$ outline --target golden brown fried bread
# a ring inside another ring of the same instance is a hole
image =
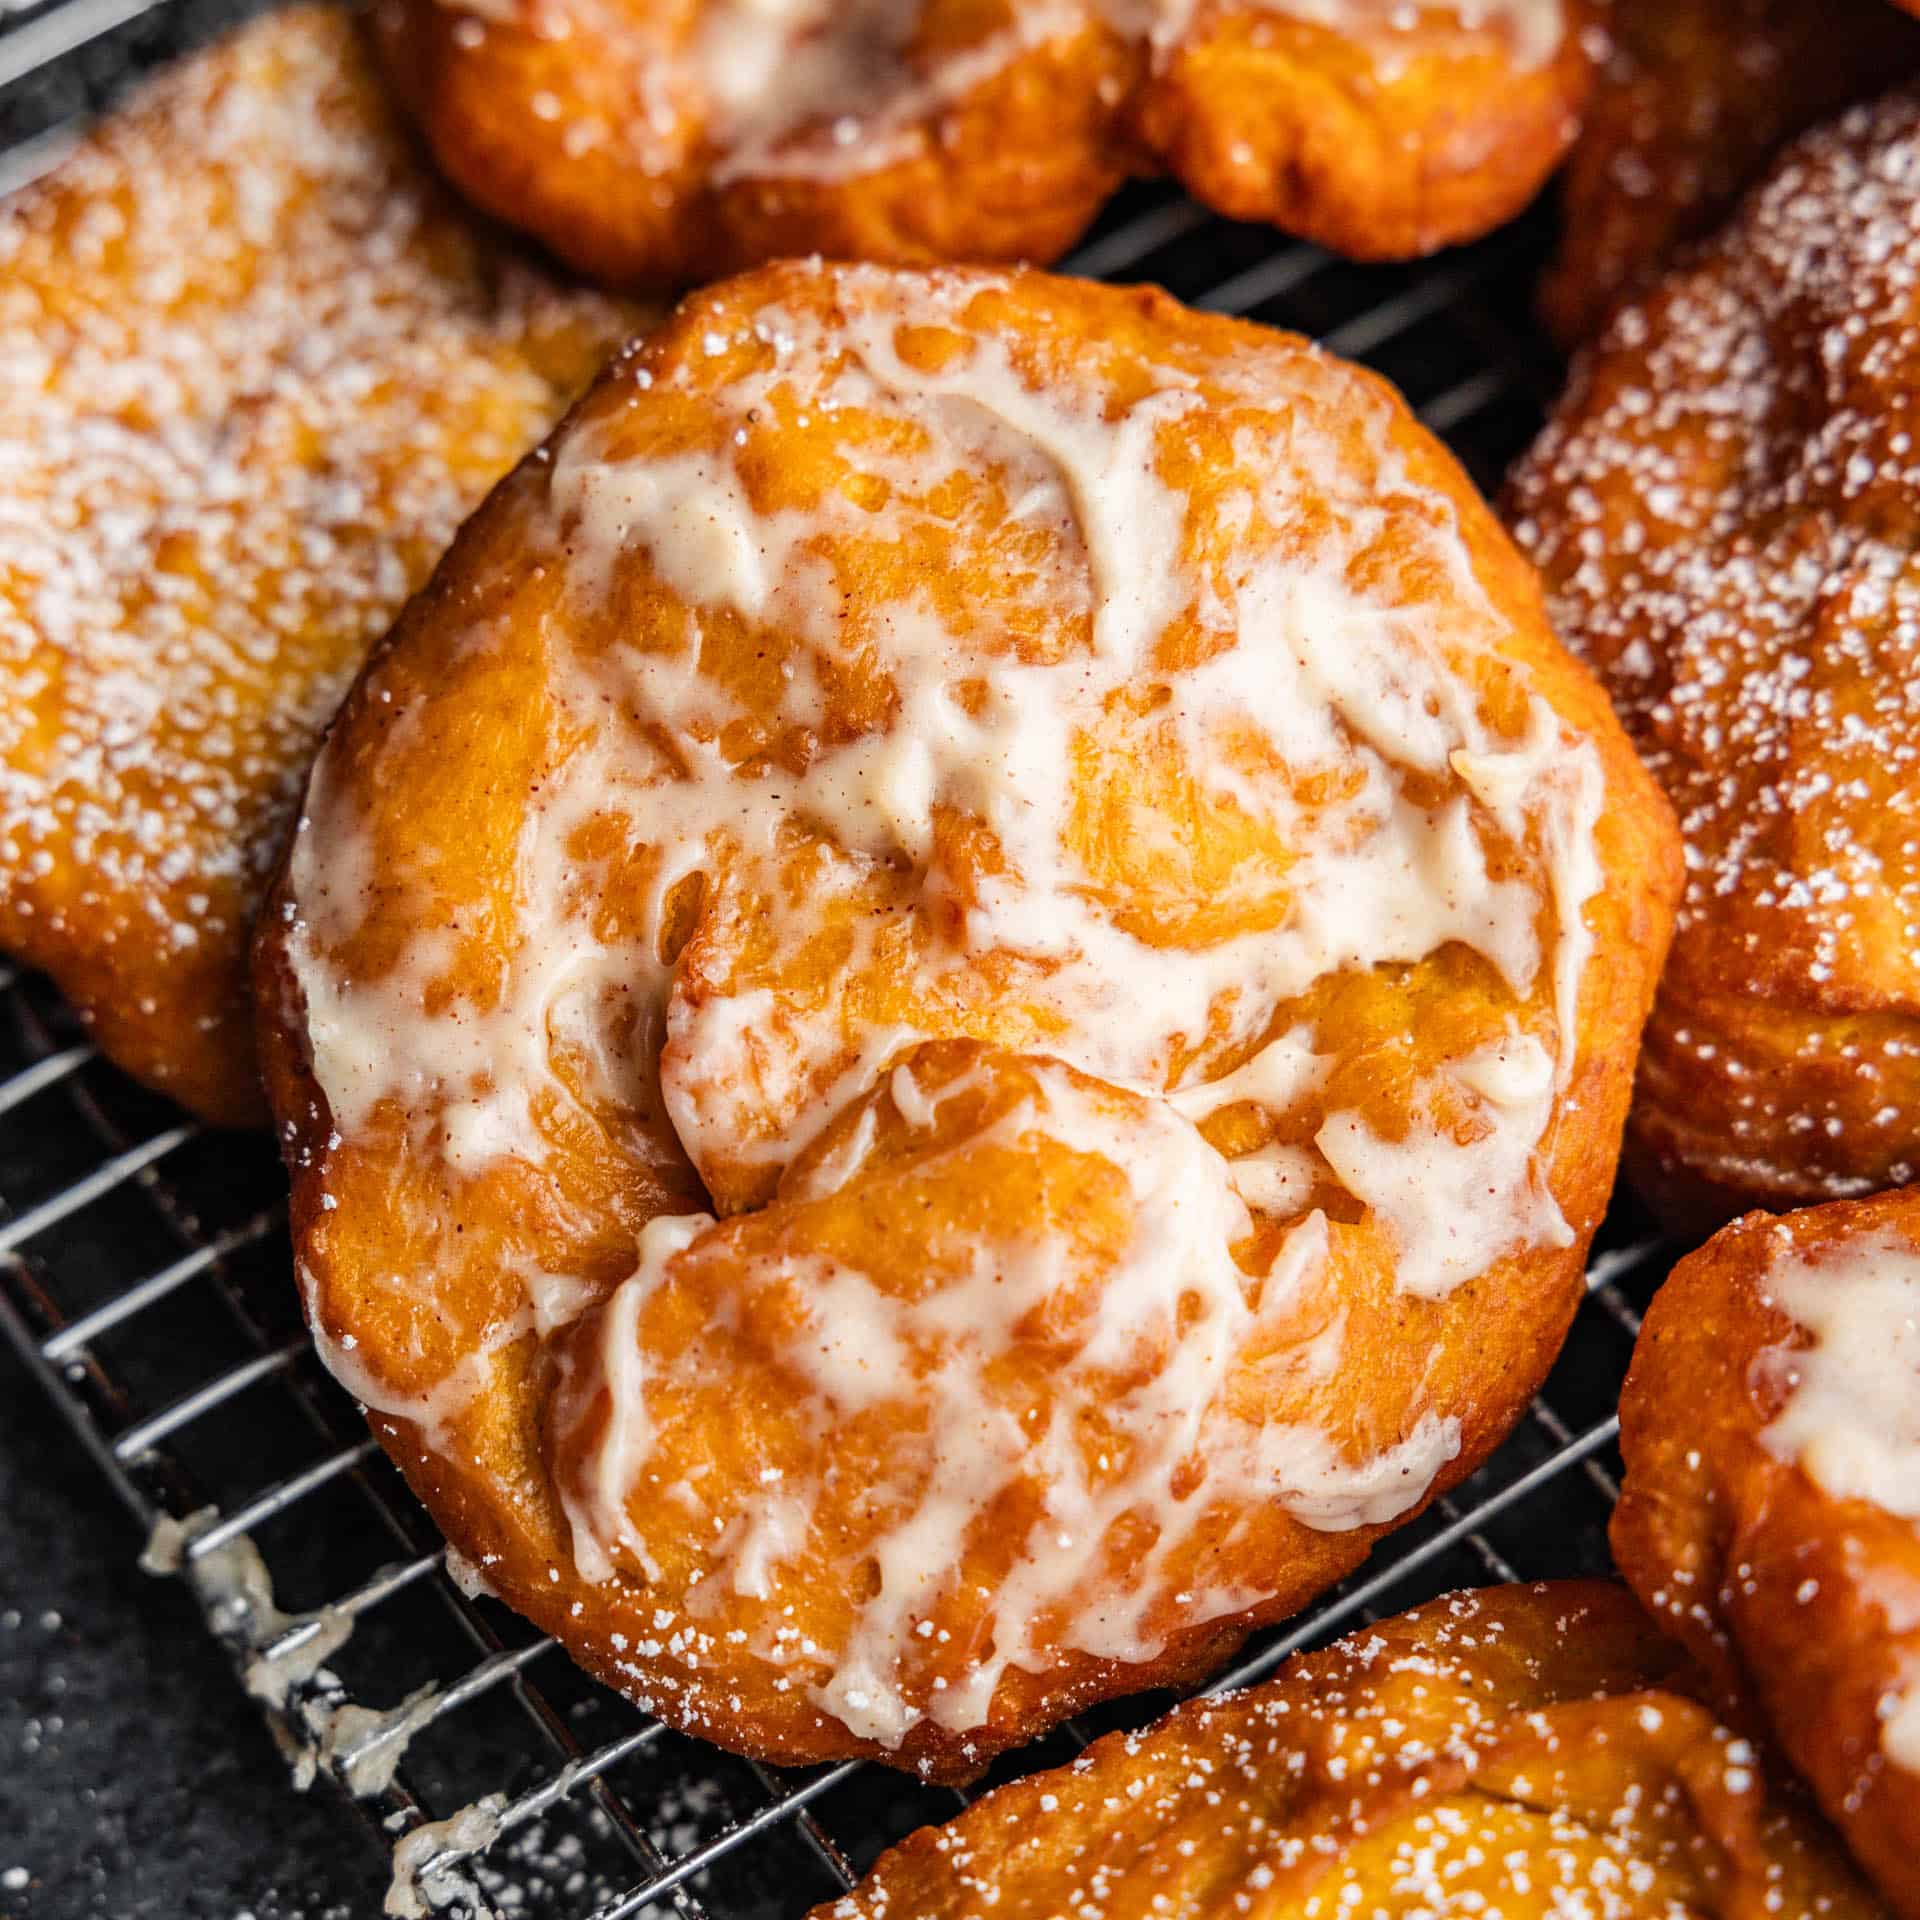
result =
[[[1358,259],[1405,258],[1479,236],[1516,214],[1532,199],[1573,140],[1592,78],[1587,12],[1576,0],[1495,0],[1495,4],[1404,4],[1402,0],[1179,0],[1162,13],[1137,118],[1146,145],[1197,199],[1234,218],[1264,221]]]
[[[889,262],[1052,260],[1067,250],[1127,173],[1165,164],[1202,200],[1367,257],[1413,254],[1487,230],[1531,199],[1570,141],[1591,73],[1581,0],[1486,0],[1414,7],[1378,0],[697,0],[385,0],[378,14],[390,69],[448,174],[479,204],[535,233],[563,258],[612,282],[682,282],[801,252]]]
[[[1192,1676],[1359,1560],[1374,1537],[1476,1465],[1526,1404],[1578,1297],[1679,876],[1672,823],[1593,682],[1551,639],[1534,582],[1454,464],[1381,383],[1293,338],[1183,310],[1163,294],[1014,275],[811,265],[771,268],[689,300],[476,515],[343,710],[260,939],[258,983],[309,1317],[330,1360],[461,1552],[589,1666],[682,1728],[781,1761],[867,1753],[955,1777],[1098,1696]]]
[[[1558,631],[1596,666],[1679,814],[1689,850],[1689,892],[1641,1062],[1629,1168],[1668,1213],[1713,1225],[1741,1207],[1841,1197],[1913,1180],[1920,1157],[1920,848],[1913,820],[1920,803],[1920,570],[1914,563],[1920,390],[1913,363],[1920,298],[1908,235],[1920,218],[1920,98],[1907,93],[1848,115],[1793,147],[1723,236],[1617,319],[1579,366],[1556,417],[1514,475],[1508,509],[1520,543],[1542,566]]]
[[[788,253],[913,262],[1055,258],[1073,243],[1129,169],[1131,150],[1122,121],[1138,53],[1092,0],[514,0],[467,6],[436,0],[383,0],[376,13],[390,72],[448,174],[475,202],[534,233],[564,259],[610,282],[682,283]]]
[[[245,936],[318,736],[367,650],[488,486],[540,436],[626,328],[632,310],[556,284],[459,211],[428,175],[388,108],[346,11],[313,6],[255,23],[156,81],[43,180],[0,205],[0,948],[50,972],[78,1006],[102,1048],[125,1068],[219,1122],[263,1119],[245,993]]]
[[[1750,1694],[1862,1864],[1903,1920],[1920,1915],[1920,1194],[1895,1193],[1772,1217],[1754,1214],[1727,1228],[1675,1270],[1648,1311],[1623,1395],[1620,1420],[1627,1477],[1611,1534],[1619,1565],[1654,1615],[1689,1647],[1725,1691]]]
[[[1564,174],[1561,233],[1556,259],[1542,281],[1540,305],[1551,332],[1568,347],[1590,337],[1619,297],[1645,281],[1681,243],[1705,234],[1722,218],[1783,141],[1840,108],[1881,91],[1920,68],[1920,31],[1881,0],[1613,0],[1606,17],[1609,46]]]
[[[922,1829],[884,1855],[853,1894],[816,1910],[814,1920],[1038,1920],[1095,1912],[1108,1920],[1300,1920],[1348,1913],[1415,1920],[1497,1915],[1504,1920],[1680,1920],[1692,1917],[1876,1920],[1881,1911],[1818,1816],[1702,1703],[1702,1677],[1658,1636],[1623,1589],[1595,1581],[1457,1593],[1288,1663],[1277,1679],[1241,1693],[1187,1703],[1144,1732],[1109,1735],[1071,1765],[1000,1788],[945,1825]]]

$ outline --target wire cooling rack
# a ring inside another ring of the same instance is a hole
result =
[[[851,1884],[887,1843],[955,1811],[965,1796],[866,1765],[783,1772],[744,1762],[672,1732],[589,1680],[514,1615],[464,1589],[436,1534],[311,1353],[291,1286],[281,1175],[268,1140],[204,1130],[101,1064],[46,983],[0,969],[0,1326],[166,1561],[187,1575],[302,1780],[325,1774],[350,1791],[396,1852],[395,1909],[611,1920],[652,1913],[788,1920]],[[1489,489],[1535,427],[1556,369],[1528,323],[1532,273],[1547,233],[1539,219],[1417,268],[1357,268],[1312,247],[1216,220],[1164,188],[1137,188],[1118,201],[1068,267],[1114,280],[1155,279],[1192,303],[1299,329],[1387,374]],[[1459,1584],[1601,1571],[1615,1479],[1615,1400],[1642,1306],[1672,1256],[1623,1196],[1601,1233],[1572,1339],[1528,1417],[1489,1464],[1296,1622],[1255,1642],[1220,1686],[1261,1678],[1291,1651]],[[243,11],[230,0],[0,0],[0,191],[41,172],[117,86]],[[1150,1719],[1168,1699],[1149,1696],[1103,1707],[999,1765],[984,1785],[1068,1757],[1101,1731]]]

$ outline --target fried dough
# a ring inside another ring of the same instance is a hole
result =
[[[1880,1910],[1817,1815],[1702,1703],[1702,1677],[1666,1646],[1622,1589],[1595,1581],[1457,1593],[1290,1662],[1277,1679],[1241,1693],[1187,1703],[1144,1732],[1108,1735],[1073,1764],[1004,1786],[944,1825],[922,1829],[888,1852],[852,1895],[816,1909],[813,1920],[1040,1920],[1096,1911],[1106,1920],[1300,1920],[1337,1912],[1440,1920],[1477,1914],[1524,1920],[1605,1914],[1609,1920],[1785,1916],[1873,1920]]]
[[[1192,1677],[1357,1562],[1381,1531],[1472,1470],[1524,1408],[1574,1309],[1679,878],[1672,822],[1593,682],[1553,642],[1532,579],[1452,461],[1383,384],[1298,340],[1132,292],[1020,273],[918,273],[805,264],[768,269],[698,296],[621,362],[471,522],[343,709],[257,944],[263,1046],[291,1173],[297,1262],[319,1346],[458,1548],[591,1669],[686,1730],[782,1762],[863,1753],[955,1778],[1098,1696]]]
[[[1574,139],[1593,76],[1586,7],[1578,4],[1406,5],[1394,0],[1345,0],[1288,6],[1236,0],[1192,0],[1179,27],[1161,27],[1135,118],[1146,146],[1195,198],[1234,218],[1266,222],[1350,257],[1369,260],[1413,257],[1480,236],[1517,214],[1531,201]]]
[[[1663,1211],[1686,1226],[1711,1227],[1748,1205],[1786,1206],[1908,1183],[1920,1162],[1920,863],[1920,569],[1915,565],[1920,387],[1913,376],[1920,298],[1908,236],[1920,217],[1920,97],[1908,91],[1850,113],[1793,146],[1726,231],[1618,317],[1582,361],[1552,422],[1513,476],[1507,511],[1521,545],[1541,566],[1557,631],[1599,670],[1645,757],[1675,803],[1689,848],[1689,893],[1646,1043],[1629,1140],[1629,1172]]]
[[[896,263],[1048,261],[1066,252],[1126,174],[1165,168],[1207,203],[1367,258],[1415,254],[1486,231],[1530,200],[1570,142],[1591,74],[1582,0],[1477,0],[1410,7],[1377,0],[1081,0],[790,0],[773,8],[747,0],[383,0],[378,16],[391,72],[448,174],[479,204],[534,233],[561,257],[612,283],[682,283],[802,252]]]
[[[1895,1193],[1783,1215],[1745,1217],[1676,1268],[1647,1313],[1621,1403],[1622,1447],[1628,1472],[1611,1533],[1620,1567],[1655,1617],[1684,1643],[1729,1696],[1756,1698],[1780,1743],[1899,1916],[1920,1916],[1920,1195]]]
[[[477,203],[534,233],[562,258],[609,282],[685,283],[788,252],[901,261],[1052,258],[1070,246],[1129,169],[1121,110],[1132,88],[1128,42],[1081,0],[882,0],[777,8],[648,0],[543,0],[467,9],[431,0],[386,0],[375,12],[390,72],[450,177]]]
[[[635,319],[634,308],[558,284],[461,211],[435,182],[388,105],[347,12],[307,6],[261,20],[166,73],[88,136],[50,175],[0,204],[0,948],[53,976],[115,1062],[215,1121],[263,1119],[244,984],[249,925],[321,731],[366,652],[490,484],[542,434]]]
[[[1847,105],[1867,98],[1920,69],[1920,30],[1879,0],[1614,0],[1605,15],[1609,44],[1563,175],[1560,240],[1539,292],[1542,317],[1561,344],[1570,347],[1591,336],[1620,297],[1642,285],[1681,245],[1712,230],[1784,141]]]

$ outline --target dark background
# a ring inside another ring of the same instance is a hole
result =
[[[329,1787],[297,1797],[267,1733],[183,1588],[142,1574],[136,1563],[143,1541],[92,1462],[80,1453],[9,1349],[0,1342],[0,1914],[7,1920],[173,1920],[356,1920],[380,1913],[388,1862],[357,1814]]]

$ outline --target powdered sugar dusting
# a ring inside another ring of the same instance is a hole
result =
[[[565,290],[506,253],[433,185],[384,104],[346,12],[312,8],[272,17],[172,71],[0,214],[0,940],[61,979],[85,1007],[113,992],[102,1037],[128,1064],[226,1118],[251,1108],[250,1053],[237,1007],[245,930],[314,745],[360,659],[489,484],[537,437],[631,316],[611,301]]]
[[[1773,1801],[1758,1753],[1688,1695],[1697,1682],[1651,1651],[1627,1601],[1601,1586],[1558,1585],[1457,1594],[1353,1635],[1250,1692],[1187,1705],[1146,1731],[1103,1739],[1074,1763],[1007,1788],[885,1855],[865,1883],[814,1920],[897,1920],[932,1912],[961,1920],[1040,1920],[1040,1916],[1150,1914],[1176,1920],[1243,1914],[1545,1915],[1561,1920],[1770,1912],[1867,1918],[1880,1910],[1812,1820]]]
[[[1920,997],[1920,576],[1913,564],[1920,424],[1913,373],[1920,335],[1920,100],[1906,94],[1854,112],[1792,150],[1728,234],[1654,295],[1622,312],[1577,374],[1560,416],[1521,466],[1512,492],[1516,533],[1545,571],[1560,632],[1595,663],[1682,819],[1691,876],[1655,1046],[1697,1077],[1750,1078],[1729,1095],[1732,1150],[1765,1155],[1785,1132],[1803,1161],[1832,1167],[1833,1188],[1910,1179],[1911,1121],[1858,1092],[1913,1057]],[[1760,1078],[1765,1062],[1728,1062],[1675,1011],[1679,981],[1691,991],[1763,996],[1832,1023],[1801,1051],[1820,1055],[1787,1098]]]

